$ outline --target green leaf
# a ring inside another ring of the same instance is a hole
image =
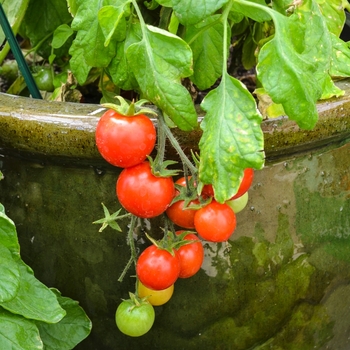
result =
[[[200,90],[204,90],[210,88],[222,74],[223,46],[223,25],[222,21],[217,21],[220,19],[220,15],[215,15],[207,18],[198,25],[194,26],[188,26],[186,32],[185,41],[189,43],[193,53],[193,74],[190,78],[193,82]],[[202,29],[211,24],[213,25],[204,30]],[[228,41],[230,37],[228,34]]]
[[[34,276],[32,269],[21,260],[18,260],[18,265],[20,273],[20,285],[16,297],[9,301],[0,303],[0,306],[13,313],[21,315],[27,318],[33,319],[50,323],[55,323],[61,320],[65,315],[65,311],[60,306],[54,293],[37,279]]]
[[[77,9],[78,9],[77,0],[67,0],[68,8],[69,11],[73,17],[76,15]]]
[[[49,324],[41,322],[36,322],[42,341],[44,342],[45,350],[72,349],[90,334],[92,326],[90,319],[86,315],[83,309],[80,307],[78,302],[66,297],[62,297],[59,291],[52,288],[52,292],[56,295],[57,299],[61,306],[66,311],[66,315],[60,322],[53,324]]]
[[[71,68],[79,83],[83,84],[86,80],[91,67],[99,67],[97,68],[107,67],[114,56],[116,52],[116,43],[112,40],[107,47],[105,44],[105,38],[102,30],[99,24],[97,13],[102,6],[100,0],[91,0],[89,1],[81,0],[76,1],[78,8],[76,15],[72,23],[72,29],[78,32],[69,51],[72,56],[70,62]],[[113,4],[113,0],[107,0],[104,5]]]
[[[54,49],[57,49],[63,46],[68,39],[68,38],[74,34],[74,32],[71,28],[71,27],[66,24],[62,24],[57,28],[55,29],[52,42],[51,44]]]
[[[248,34],[245,38],[243,42],[242,55],[242,63],[245,69],[248,70],[256,66],[256,59],[255,52],[257,48],[258,44],[257,44],[263,37],[263,25],[257,22],[255,22],[250,28],[250,30]]]
[[[336,77],[346,77],[350,76],[350,50],[347,42],[346,43],[335,35],[331,33],[331,37],[333,46],[331,66],[330,71],[330,75]]]
[[[158,3],[163,6],[168,7],[172,7],[172,0],[157,0]]]
[[[143,97],[147,99],[164,111],[175,123],[181,130],[191,130],[195,128],[197,124],[197,115],[190,94],[181,83],[181,78],[190,76],[192,73],[192,52],[189,46],[180,38],[164,30],[151,26],[146,26],[143,33],[143,37],[140,42],[130,45],[126,51],[128,62],[133,72],[143,94]]]
[[[343,0],[314,0],[318,3],[320,10],[324,17],[328,28],[330,32],[339,37],[344,25],[346,18],[343,5]]]
[[[3,8],[3,9],[10,24],[13,29],[14,32],[17,33],[17,31],[25,14],[27,8],[29,3],[29,0],[4,0],[2,1],[1,1]],[[0,41],[2,44],[5,40],[5,35],[1,27],[0,28]]]
[[[339,97],[344,95],[346,91],[342,90],[335,85],[330,76],[329,75],[324,85],[321,98],[319,99],[328,99],[334,97]]]
[[[199,22],[214,13],[226,4],[229,0],[201,0],[199,5],[197,0],[172,0],[172,4],[176,15],[181,23],[185,25],[194,24]]]
[[[115,56],[108,67],[108,71],[114,84],[120,88],[126,90],[138,90],[138,84],[132,71],[127,60],[126,53],[127,48],[132,44],[140,41],[142,37],[141,31],[139,23],[134,23],[129,25],[127,36],[125,40],[117,43],[117,52]]]
[[[274,102],[282,104],[285,111],[289,118],[296,121],[301,128],[312,129],[318,120],[318,115],[315,102],[321,97],[323,88],[327,80],[331,53],[331,40],[323,17],[320,13],[317,5],[310,0],[306,0],[295,12],[292,16],[286,17],[270,9],[263,7],[272,16],[275,26],[275,37],[265,44],[259,53],[257,69],[258,77],[263,86]],[[237,0],[241,3],[249,4],[243,0]]]
[[[239,0],[233,2],[231,10],[242,14],[245,16],[250,18],[257,22],[265,22],[271,20],[271,18],[269,12],[269,8],[264,1],[262,4],[261,1],[251,1]],[[259,5],[257,6],[254,5]]]
[[[199,171],[200,180],[205,184],[209,183],[213,184],[216,200],[222,203],[233,196],[238,190],[240,182],[243,177],[243,169],[250,167],[258,169],[262,168],[264,162],[263,143],[263,135],[260,125],[262,118],[257,110],[255,100],[245,87],[236,79],[225,73],[222,78],[220,85],[209,93],[202,102],[201,107],[207,112],[201,124],[203,130],[203,134],[199,144],[201,155]]]
[[[0,302],[5,302],[10,300],[15,297],[19,287],[20,281],[20,275],[18,265],[16,261],[8,248],[7,248],[0,244],[0,277],[1,275],[0,284]]]
[[[33,350],[37,349],[40,350],[44,349],[43,344],[40,338],[39,331],[36,325],[30,320],[28,320],[18,315],[11,314],[11,313],[1,308],[0,309],[0,349]]]
[[[15,225],[11,219],[4,213],[6,212],[1,211],[0,214],[0,239],[1,245],[5,247],[10,250],[11,253],[15,256],[19,257],[20,247],[18,241],[16,229]]]
[[[126,25],[125,16],[130,14],[130,5],[128,8],[126,5],[130,4],[131,0],[120,0],[115,3],[117,4],[102,7],[98,12],[98,20],[105,38],[104,46],[108,46],[113,37],[116,41],[121,41],[125,39],[126,29]]]
[[[55,29],[62,24],[66,24],[71,22],[72,18],[68,10],[66,0],[38,0],[34,1],[30,1],[23,21],[21,25],[20,32],[22,36],[30,38],[32,47],[37,45],[45,38],[53,33]],[[47,57],[51,54],[51,48],[49,44],[50,37],[40,45],[39,52]]]

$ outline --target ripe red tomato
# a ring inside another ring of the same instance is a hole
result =
[[[179,258],[181,267],[179,277],[182,278],[186,278],[190,277],[194,275],[198,272],[202,265],[204,257],[204,250],[201,242],[195,234],[189,233],[183,238],[186,240],[194,240],[195,242],[185,245],[180,247],[177,251]],[[179,231],[175,234],[179,234],[184,231]]]
[[[169,207],[166,211],[166,213],[170,220],[177,225],[183,228],[192,229],[195,227],[194,224],[194,217],[197,210],[195,209],[183,209],[184,205],[184,200],[179,200],[181,201],[176,202]],[[195,203],[199,204],[199,201],[193,201],[189,204],[191,205],[191,203],[195,204]]]
[[[236,227],[236,217],[234,213],[230,207],[226,204],[220,204],[213,199],[208,205],[198,210],[195,216],[194,221],[196,230],[200,236],[204,239],[208,241],[217,242],[222,242],[227,240],[231,236],[234,231]]]
[[[95,136],[97,148],[104,159],[113,165],[124,168],[133,166],[143,162],[152,151],[155,145],[156,139],[156,130],[151,120],[146,115],[124,116],[111,109],[105,112],[100,119],[97,125]]]
[[[175,189],[173,181],[171,177],[157,177],[152,174],[149,162],[144,162],[133,167],[124,169],[119,176],[116,186],[116,192],[120,203],[126,210],[135,215],[142,218],[150,218],[155,217],[163,213],[169,206],[175,194]]]
[[[173,204],[168,208],[166,212],[170,220],[177,225],[184,228],[190,229],[194,229],[194,216],[197,210],[195,209],[183,209],[184,205],[184,200],[179,200]],[[184,187],[186,186],[186,182],[184,176],[183,178],[178,179],[175,183]],[[195,200],[190,202],[190,204],[199,204],[199,200]],[[180,192],[176,191],[176,195]]]
[[[173,256],[169,251],[159,248],[155,245],[151,245],[142,252],[137,261],[136,270],[137,275],[142,284],[151,289],[156,290],[163,290],[174,284],[178,277],[180,272],[180,261],[175,250]]]
[[[254,175],[254,170],[251,168],[245,168],[243,178],[240,184],[240,186],[237,192],[234,196],[230,198],[230,200],[239,198],[240,197],[245,193],[246,193],[252,184]],[[214,193],[213,186],[209,184],[208,185],[204,185],[202,190],[202,194],[207,197],[214,197]]]
[[[236,199],[240,197],[245,193],[246,193],[251,186],[253,181],[254,174],[254,170],[251,168],[246,168],[244,171],[244,175],[237,193],[230,199]]]

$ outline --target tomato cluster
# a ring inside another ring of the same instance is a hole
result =
[[[214,191],[212,185],[205,185],[202,190],[200,197],[193,199],[185,208],[185,200],[179,200],[172,204],[166,211],[169,218],[172,222],[181,227],[189,229],[195,229],[200,236],[207,241],[216,242],[222,242],[227,241],[234,231],[236,227],[236,213],[240,212],[246,205],[248,201],[248,190],[252,184],[254,173],[252,168],[246,168],[243,177],[237,193],[231,198],[223,204],[217,202],[214,198]],[[186,178],[181,178],[174,183],[181,186],[186,186]],[[203,204],[199,203],[202,198]]]
[[[164,290],[172,286],[178,278],[188,278],[196,274],[201,267],[204,257],[204,250],[201,242],[195,234],[187,231],[177,231],[176,235],[180,239],[164,243],[164,239],[160,242],[161,245],[155,244],[151,245],[142,252],[137,261],[136,268],[137,276],[143,285],[155,291]]]
[[[253,179],[253,169],[246,169],[237,194],[225,203],[220,203],[215,200],[214,191],[212,185],[204,185],[200,194],[193,177],[183,177],[174,182],[171,176],[153,172],[153,159],[147,160],[155,145],[157,135],[153,123],[146,115],[140,114],[131,116],[109,109],[99,120],[96,130],[96,145],[103,158],[112,165],[123,168],[116,182],[116,194],[121,205],[129,213],[140,218],[153,218],[165,213],[171,222],[182,230],[165,232],[163,240],[155,241],[150,237],[152,244],[143,251],[139,257],[132,256],[136,265],[137,284],[135,294],[130,293],[130,299],[124,300],[118,307],[116,313],[116,324],[121,331],[130,336],[142,336],[152,327],[155,317],[153,306],[163,305],[172,297],[174,285],[178,278],[188,278],[195,275],[201,268],[204,257],[204,251],[201,239],[213,242],[223,242],[228,240],[236,228],[236,213],[244,208],[248,200],[248,191]]]
[[[154,149],[156,138],[156,131],[152,122],[147,116],[142,114],[129,116],[124,115],[110,108],[100,119],[97,125],[95,137],[97,147],[103,158],[111,164],[120,168],[124,168],[119,177],[116,186],[116,191],[118,199],[121,204],[127,211],[136,216],[143,218],[150,218],[155,217],[161,214],[166,210],[173,199],[175,194],[175,189],[173,181],[171,177],[163,177],[153,175],[150,164],[146,159]]]

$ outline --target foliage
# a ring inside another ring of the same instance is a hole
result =
[[[25,350],[38,349],[71,349],[88,336],[91,330],[91,323],[83,310],[76,301],[61,296],[58,290],[47,287],[35,278],[32,269],[20,258],[20,250],[15,225],[5,213],[4,207],[0,203],[0,268],[2,277],[0,283],[0,349],[21,349]]]
[[[332,78],[350,76],[350,58],[348,45],[338,38],[345,21],[344,7],[349,7],[348,2],[343,0],[264,1],[260,0],[202,0],[200,4],[189,0],[151,0],[147,1],[127,0],[50,0],[30,0],[20,31],[21,35],[28,38],[36,51],[50,62],[70,69],[81,86],[98,78],[104,102],[112,102],[114,96],[130,90],[135,94],[152,102],[181,129],[187,131],[197,128],[196,100],[191,91],[210,91],[200,104],[206,115],[200,126],[203,132],[199,146],[200,156],[199,177],[201,182],[213,184],[217,201],[223,202],[236,193],[245,168],[261,169],[264,163],[263,136],[260,126],[262,119],[254,97],[232,73],[240,63],[246,68],[256,67],[259,95],[268,94],[273,102],[272,110],[284,113],[302,128],[309,129],[314,127],[318,118],[316,103],[319,99],[340,96],[343,92],[334,86]],[[4,4],[21,13],[24,1],[18,0],[5,0]],[[12,20],[15,11],[10,11]]]

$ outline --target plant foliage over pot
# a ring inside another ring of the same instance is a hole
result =
[[[201,182],[213,184],[217,199],[222,202],[232,196],[237,190],[245,168],[261,169],[264,163],[263,136],[260,125],[263,116],[258,112],[255,98],[238,79],[232,76],[238,62],[248,69],[255,67],[259,97],[269,95],[273,103],[267,111],[272,115],[285,114],[302,128],[312,130],[318,119],[316,104],[318,100],[342,95],[342,91],[333,84],[332,78],[349,76],[349,47],[339,37],[345,22],[344,7],[349,6],[346,1],[339,0],[321,1],[314,0],[292,1],[204,0],[199,3],[187,0],[152,0],[148,1],[126,0],[74,0],[32,1],[17,0],[5,2],[10,18],[23,37],[30,39],[31,47],[50,63],[61,67],[63,73],[70,69],[80,87],[98,79],[104,102],[111,102],[115,95],[131,91],[132,96],[138,95],[151,101],[181,130],[194,130],[197,126],[196,100],[191,92],[211,90],[200,104],[206,115],[200,126],[203,131],[199,146],[201,158],[199,174]],[[57,90],[63,89],[56,75]]]

